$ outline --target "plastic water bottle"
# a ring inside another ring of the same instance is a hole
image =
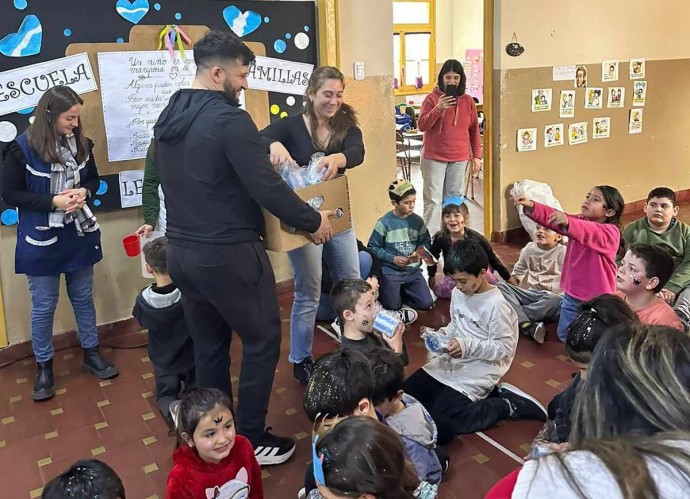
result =
[[[452,338],[441,332],[427,327],[421,327],[421,335],[424,340],[426,349],[434,353],[447,353]]]

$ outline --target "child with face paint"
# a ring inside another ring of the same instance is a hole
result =
[[[616,258],[622,257],[622,250],[624,243],[621,236],[620,219],[624,206],[623,197],[615,187],[604,185],[594,186],[585,196],[579,215],[567,214],[522,196],[513,199],[515,206],[523,206],[524,214],[542,226],[569,237],[568,244],[564,259],[561,283],[564,294],[560,309],[557,331],[560,340],[565,342],[567,326],[577,317],[579,304],[601,294],[615,292]]]
[[[216,389],[199,389],[188,394],[184,397],[180,406],[176,423],[178,432],[178,446],[173,455],[173,467],[168,475],[166,495],[167,499],[190,498],[223,497],[249,499],[264,499],[261,472],[252,445],[247,438],[236,433],[231,401],[226,394]]]
[[[388,347],[401,356],[404,366],[409,363],[406,346],[404,342],[403,335],[405,329],[404,324],[400,321],[392,336],[377,332],[374,328],[374,322],[381,307],[377,304],[371,285],[367,282],[359,279],[343,279],[335,284],[331,292],[331,302],[342,327],[341,348],[348,347],[358,349],[364,353],[376,347]]]
[[[444,264],[444,271],[457,282],[451,298],[450,311],[451,323],[440,331],[450,340],[444,352],[434,355],[423,367],[407,378],[403,387],[405,392],[419,401],[430,413],[438,428],[438,444],[443,445],[450,443],[455,435],[466,434],[484,430],[505,419],[546,419],[546,410],[534,398],[508,384],[498,384],[508,370],[514,358],[518,340],[517,315],[499,291],[486,280],[488,258],[480,244],[471,240],[461,240],[454,244]]]
[[[670,305],[657,295],[671,276],[673,271],[673,257],[664,247],[645,244],[635,244],[628,250],[619,267],[616,279],[616,283],[619,294],[637,314],[643,324],[654,325],[664,325],[684,331],[685,327]]]

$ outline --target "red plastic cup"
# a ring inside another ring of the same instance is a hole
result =
[[[131,257],[135,257],[140,255],[141,251],[140,239],[137,234],[133,234],[124,237],[122,241],[127,256]]]

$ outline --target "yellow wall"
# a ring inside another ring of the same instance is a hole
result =
[[[352,77],[354,61],[365,61],[366,80],[360,81],[348,80],[345,99],[357,109],[364,135],[365,146],[367,151],[365,163],[349,173],[353,217],[358,237],[366,241],[375,222],[389,207],[386,191],[387,185],[396,174],[392,85],[392,3],[384,1],[346,0],[339,2],[341,68],[348,78]],[[135,295],[148,283],[141,275],[139,260],[126,258],[121,242],[123,236],[134,231],[143,222],[141,209],[107,213],[99,213],[98,217],[103,235],[104,260],[95,267],[95,295],[98,323],[105,324],[130,317]],[[30,300],[25,276],[14,275],[14,252],[16,237],[16,228],[3,226],[0,230],[0,272],[9,344],[28,340]],[[55,332],[61,332],[75,329],[75,323],[64,287],[56,315]],[[270,253],[278,282],[291,276],[286,256]]]
[[[494,227],[503,230],[520,226],[515,211],[507,199],[507,192],[514,181],[529,178],[549,183],[566,210],[577,210],[585,192],[596,183],[609,183],[619,188],[627,202],[645,198],[649,189],[659,185],[667,185],[677,190],[690,188],[689,152],[687,147],[690,119],[681,106],[690,96],[687,83],[690,66],[690,33],[683,24],[690,14],[690,4],[671,0],[644,2],[583,0],[556,4],[543,0],[503,0],[496,2],[494,77],[497,84],[494,90],[495,112],[492,118],[498,124],[494,140],[494,194],[495,206]],[[627,61],[631,58],[647,58],[648,87],[642,136],[627,136],[627,111],[602,109],[595,111],[584,110],[582,93],[578,93],[575,118],[559,119],[557,109],[549,113],[553,123],[589,122],[589,143],[575,146],[566,145],[548,150],[543,149],[542,130],[538,129],[540,141],[537,152],[519,153],[515,151],[515,129],[537,126],[547,113],[531,113],[529,89],[540,86],[565,89],[566,82],[553,82],[551,76],[552,65],[585,64],[590,68],[590,86],[623,86],[627,87],[626,110],[631,107],[630,89],[632,85],[627,75]],[[591,119],[597,116],[612,116],[612,138],[594,141],[591,137]],[[618,82],[601,84],[601,60],[620,60]],[[504,50],[514,32],[526,51],[519,57],[509,57]]]
[[[483,45],[483,0],[436,0],[436,62],[439,67],[445,60],[453,58],[463,61],[466,49],[481,49]]]

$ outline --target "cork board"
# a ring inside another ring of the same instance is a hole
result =
[[[608,109],[605,102],[602,109],[590,110],[584,108],[584,89],[576,89],[576,105],[574,118],[559,118],[557,106],[546,112],[531,112],[531,89],[552,88],[555,103],[562,89],[573,90],[573,81],[552,81],[552,67],[531,68],[499,71],[496,81],[501,81],[499,139],[496,152],[500,158],[501,230],[520,225],[516,211],[508,199],[508,192],[513,182],[527,178],[548,183],[565,209],[577,211],[585,193],[594,185],[607,184],[617,187],[628,202],[646,198],[648,191],[659,185],[666,185],[677,190],[690,187],[690,176],[687,171],[688,154],[687,139],[690,134],[690,123],[679,104],[690,98],[687,82],[690,78],[690,65],[687,59],[673,60],[646,60],[647,91],[642,134],[628,134],[628,114],[632,106],[633,81],[627,76],[627,60],[619,60],[619,81],[606,83],[601,83],[601,64],[588,64],[588,84],[592,87],[604,87],[604,94],[609,87],[621,86],[626,88],[625,106],[621,109]],[[567,132],[568,123],[588,121],[588,142],[574,146],[566,145],[544,149],[543,130],[546,124],[563,123]],[[517,153],[516,148],[516,129],[537,127],[537,151]],[[592,118],[611,116],[611,130],[609,139],[592,140]]]
[[[103,109],[100,90],[81,95],[84,100],[82,116],[86,135],[92,139],[95,145],[94,155],[101,175],[115,174],[123,171],[143,169],[144,159],[109,162],[106,144],[106,133],[103,118]],[[143,26],[133,26],[129,35],[129,41],[125,43],[76,43],[68,45],[66,52],[66,56],[87,52],[96,81],[100,79],[97,56],[97,52],[151,51],[157,49],[158,37],[160,32],[165,26],[145,25]],[[252,117],[259,130],[265,127],[270,123],[268,93],[264,91],[246,90],[245,97],[246,109]],[[192,41],[192,45],[210,29],[205,26],[189,26],[180,26]],[[245,42],[256,55],[263,56],[267,53],[264,44],[256,42]]]

